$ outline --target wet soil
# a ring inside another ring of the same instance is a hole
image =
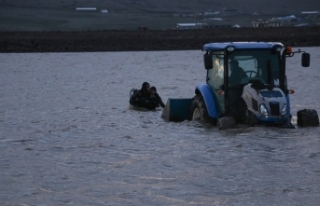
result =
[[[142,28],[133,31],[125,30],[86,31],[67,31],[37,32],[26,32],[20,31],[12,32],[0,32],[0,52],[6,53],[15,52],[68,52],[103,51],[145,51],[168,50],[193,50],[202,49],[203,44],[210,42],[237,41],[272,41],[281,42],[286,45],[295,46],[320,46],[320,26],[313,27],[290,27],[268,28],[246,28],[212,29],[186,30],[149,30]]]

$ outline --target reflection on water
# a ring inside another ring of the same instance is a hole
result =
[[[201,51],[166,51],[160,52],[60,53],[18,54],[0,54],[2,65],[0,72],[0,166],[1,170],[0,183],[0,205],[317,205],[320,200],[320,171],[319,128],[298,128],[293,130],[264,127],[248,128],[244,126],[227,131],[220,131],[214,127],[210,127],[189,121],[178,123],[166,122],[160,118],[162,110],[150,112],[136,111],[128,109],[128,94],[131,88],[140,88],[142,82],[147,81],[156,86],[164,101],[172,97],[176,98],[193,97],[195,86],[205,80]],[[288,61],[288,75],[289,87],[297,92],[291,96],[291,111],[296,121],[296,111],[305,108],[313,108],[320,112],[319,101],[317,94],[319,77],[318,73],[320,56],[318,48],[304,48],[313,55],[311,67],[306,69],[298,65],[299,57],[294,57]]]

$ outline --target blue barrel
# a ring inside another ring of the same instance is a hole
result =
[[[173,121],[178,122],[186,120],[191,120],[192,118],[191,107],[193,98],[185,98],[173,99],[169,98],[163,111],[161,116],[164,120],[169,121]]]

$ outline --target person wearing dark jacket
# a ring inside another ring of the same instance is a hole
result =
[[[151,94],[155,96],[157,104],[156,107],[162,106],[160,107],[164,108],[165,106],[165,104],[163,102],[161,98],[157,92],[157,90],[155,86],[152,86],[150,89]]]
[[[157,104],[155,96],[151,94],[150,89],[150,85],[148,82],[144,82],[140,90],[136,90],[132,95],[130,98],[129,102],[132,106],[144,108],[149,110],[153,110],[156,108]]]
[[[229,77],[229,84],[232,85],[236,85],[241,84],[241,81],[242,79],[247,77],[247,76],[243,69],[239,66],[239,62],[236,60],[232,60],[230,63],[230,67],[231,75]]]

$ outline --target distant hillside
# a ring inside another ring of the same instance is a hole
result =
[[[12,6],[25,8],[27,7],[55,9],[53,8],[68,9],[78,7],[98,7],[108,9],[111,11],[144,12],[192,12],[215,11],[220,11],[224,9],[236,9],[240,12],[247,13],[276,14],[286,14],[299,13],[302,11],[309,11],[320,10],[320,1],[314,0],[267,0],[263,1],[253,0],[186,0],[183,1],[179,0],[44,0],[0,0],[0,7]]]
[[[127,30],[135,30],[141,28],[146,28],[152,30],[173,29],[177,28],[177,23],[203,23],[213,28],[220,27],[231,27],[238,24],[242,27],[252,27],[252,23],[261,20],[266,21],[273,18],[282,17],[293,14],[298,15],[303,11],[320,11],[320,1],[312,0],[270,0],[266,1],[250,0],[184,0],[186,1],[176,0],[0,0],[0,31],[73,31],[96,30],[110,30],[114,29]],[[217,19],[213,18],[205,18],[200,15],[191,15],[214,11],[220,12]],[[97,11],[90,11],[83,12],[76,11],[76,7],[95,7]],[[305,20],[312,25],[319,25],[320,18]],[[293,22],[285,26],[292,26],[298,22]],[[107,10],[109,13],[103,13],[99,10]]]

